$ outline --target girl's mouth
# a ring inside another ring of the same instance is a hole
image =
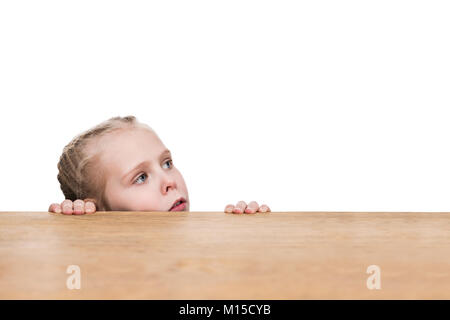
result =
[[[182,211],[186,209],[186,202],[181,202],[181,203],[177,205],[170,209],[170,211]]]
[[[169,210],[170,211],[183,211],[186,207],[186,199],[182,197],[177,200]]]

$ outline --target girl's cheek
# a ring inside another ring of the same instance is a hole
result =
[[[130,197],[134,202],[138,203],[142,206],[154,206],[158,201],[157,195],[156,191],[151,188],[147,186],[141,186],[141,187],[130,195]]]

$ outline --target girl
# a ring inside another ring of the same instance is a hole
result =
[[[173,164],[171,153],[164,145],[155,132],[148,126],[137,121],[133,115],[125,117],[114,117],[76,136],[64,149],[58,164],[58,179],[62,190],[66,199],[60,204],[56,203],[50,204],[49,212],[68,214],[83,214],[97,211],[189,211],[189,196],[185,182],[181,174]],[[259,206],[254,200],[247,205],[244,201],[239,201],[235,206],[230,204],[225,207],[225,212],[232,213],[241,213],[270,212],[270,208],[266,205]]]

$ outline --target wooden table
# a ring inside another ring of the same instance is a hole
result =
[[[0,299],[428,299],[450,299],[450,213],[358,212],[278,212],[251,214],[226,214],[222,212],[100,212],[82,216],[55,214],[44,212],[0,212]],[[366,282],[371,275],[365,272],[371,264],[380,267],[381,289],[368,290]],[[80,266],[81,289],[68,289],[66,282],[73,275],[66,272],[69,265]]]

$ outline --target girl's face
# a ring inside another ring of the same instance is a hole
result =
[[[134,128],[115,131],[100,138],[97,145],[101,152],[101,165],[106,175],[104,197],[110,210],[115,211],[170,211],[175,201],[182,197],[186,200],[184,211],[189,211],[189,199],[186,184],[180,172],[173,165],[170,152],[163,144],[159,138],[152,130],[143,128]]]

